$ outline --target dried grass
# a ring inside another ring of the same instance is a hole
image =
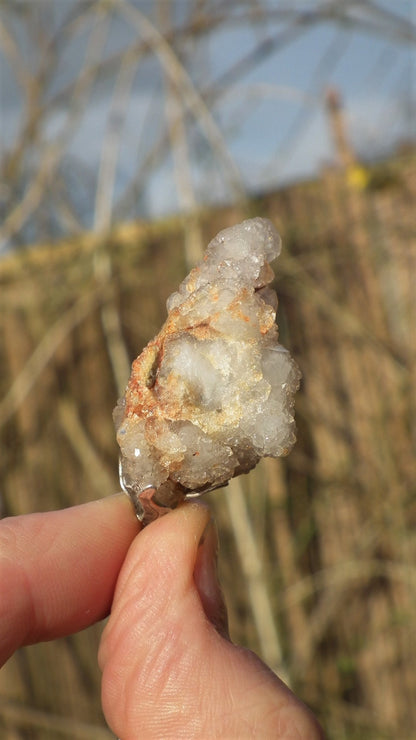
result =
[[[416,439],[415,414],[416,343],[415,238],[412,207],[416,193],[414,161],[393,162],[397,179],[389,189],[360,192],[349,189],[341,173],[327,173],[320,182],[296,187],[250,204],[250,213],[272,216],[283,234],[285,249],[278,266],[279,320],[282,338],[298,359],[304,378],[297,406],[299,442],[286,461],[267,461],[252,475],[209,497],[219,523],[222,548],[220,565],[234,638],[256,649],[274,668],[283,668],[292,686],[318,712],[331,738],[410,738],[416,725],[415,696],[416,545],[415,524]],[[78,503],[116,489],[117,453],[110,415],[117,393],[112,354],[100,310],[110,283],[101,280],[99,301],[94,286],[96,245],[86,242],[12,256],[0,263],[1,444],[2,503],[4,512],[14,514]],[[100,627],[72,638],[23,650],[3,669],[0,680],[0,726],[11,738],[32,723],[32,738],[85,737],[85,727],[92,727],[90,737],[106,737],[99,705],[99,676],[95,658]],[[183,219],[149,227],[131,225],[122,238],[111,232],[98,248],[111,251],[111,304],[117,313],[123,346],[132,358],[164,319],[164,300],[185,272]],[[203,240],[244,215],[239,208],[198,214]],[[73,724],[65,731],[57,718],[71,716]]]

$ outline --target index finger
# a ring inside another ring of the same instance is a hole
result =
[[[0,666],[21,645],[51,639],[83,629],[105,616],[109,611],[118,574],[129,547],[140,527],[127,497],[122,493],[108,498],[59,511],[11,517],[0,521]]]

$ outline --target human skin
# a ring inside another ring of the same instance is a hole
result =
[[[228,636],[225,607],[216,575],[217,538],[209,510],[202,504],[185,504],[141,531],[127,496],[120,495],[60,511],[14,517],[0,521],[0,664],[4,663],[18,647],[70,634],[87,627],[111,613],[101,640],[99,661],[102,672],[102,700],[105,716],[112,730],[123,740],[241,738],[275,738],[279,740],[319,740],[324,736],[311,713],[267,667],[251,652],[233,645]]]

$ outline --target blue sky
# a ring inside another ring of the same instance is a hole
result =
[[[343,98],[349,135],[360,157],[374,158],[390,152],[399,141],[415,137],[416,93],[416,31],[411,31],[407,40],[403,31],[385,23],[379,32],[370,32],[363,23],[346,25],[328,21],[287,30],[288,24],[273,17],[265,23],[239,22],[232,28],[228,22],[195,41],[181,42],[176,51],[197,92],[202,92],[210,115],[240,174],[243,185],[250,193],[265,190],[315,175],[323,165],[333,160],[332,143],[324,108],[324,94],[329,85],[337,88]],[[137,172],[141,187],[136,204],[119,212],[122,218],[160,216],[180,208],[170,148],[150,173],[143,170],[143,162],[166,128],[166,89],[159,61],[154,56],[137,64],[127,96],[119,110],[111,145],[118,151],[113,204]],[[67,169],[74,167],[76,181],[80,176],[86,191],[81,218],[88,229],[94,222],[94,196],[108,135],[110,111],[118,72],[96,80],[66,144],[63,160]],[[227,166],[185,104],[186,143],[191,161],[192,186],[196,203],[231,199]],[[43,98],[49,101],[65,84],[76,81],[82,68],[94,24],[90,18],[81,32],[75,33],[71,42],[63,44]],[[4,153],[12,146],[22,128],[22,95],[6,54],[1,60],[0,118]],[[136,41],[142,30],[138,18],[119,14],[108,25],[98,61],[117,49],[124,50]],[[72,100],[62,99],[44,121],[40,145],[29,152],[27,160],[34,164],[67,123]],[[29,28],[9,15],[10,27],[30,71],[41,61]],[[416,0],[377,1],[376,5],[405,18],[409,29],[416,24]],[[269,53],[249,66],[244,74],[230,78],[230,70],[254,50],[261,40],[269,40]],[[74,5],[74,0],[51,0],[51,29]],[[322,2],[282,2],[265,0],[264,4],[277,11],[283,8],[313,10]],[[180,0],[171,4],[176,23],[186,17],[192,0]],[[129,4],[154,21],[155,4],[138,0]],[[360,3],[344,2],[349,6],[359,14]],[[237,11],[247,4],[237,2]],[[213,10],[222,6],[212,1]]]
[[[332,85],[340,91],[344,104],[349,135],[359,154],[367,158],[378,157],[390,151],[398,141],[415,136],[416,67],[415,56],[416,47],[357,29],[346,29],[327,23],[311,29],[256,66],[212,108],[224,131],[229,131],[227,138],[232,153],[250,190],[262,190],[316,174],[322,165],[333,160],[333,148],[323,103],[326,89]],[[253,33],[249,30],[223,31],[209,41],[212,78],[218,77],[241,53],[241,49],[253,43]],[[416,7],[412,2],[392,3],[396,13],[400,11],[411,20]]]

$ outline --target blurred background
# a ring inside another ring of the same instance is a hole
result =
[[[220,527],[220,567],[234,640],[255,650],[315,710],[331,739],[416,739],[416,392],[416,2],[412,0],[227,0],[2,0],[0,7],[0,363],[0,503],[2,516],[54,509],[91,500],[117,491],[117,447],[110,413],[126,384],[132,360],[165,321],[165,301],[217,231],[254,215],[271,217],[283,237],[284,250],[276,266],[281,340],[296,358],[304,375],[296,406],[298,442],[288,459],[263,461],[254,472],[207,496]],[[102,740],[111,738],[100,709],[100,677],[95,660],[102,624],[71,637],[21,650],[0,672],[0,735],[8,740]]]

